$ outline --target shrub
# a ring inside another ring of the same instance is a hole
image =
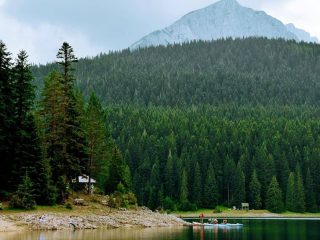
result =
[[[180,204],[179,205],[179,210],[182,211],[196,211],[197,209],[197,208],[196,204],[192,203],[191,203],[188,201],[185,202]]]
[[[117,189],[116,191],[123,194],[126,192],[125,186],[120,182],[119,184],[118,182]]]
[[[174,202],[171,198],[167,196],[167,198],[166,196],[163,202],[163,205],[164,209],[171,211],[173,211],[177,210],[176,204]]]
[[[21,184],[18,187],[18,189],[15,194],[12,195],[9,206],[12,208],[19,208],[28,210],[33,209],[35,208],[36,204],[33,187],[33,184],[27,173],[26,173]]]
[[[68,203],[65,205],[66,209],[72,210],[73,208],[72,204],[70,203]]]
[[[221,206],[216,206],[214,210],[213,209],[213,213],[222,213],[223,211]]]
[[[132,205],[136,205],[137,203],[137,199],[135,195],[133,194],[135,193],[129,192],[127,195],[127,199],[129,204]]]
[[[132,192],[126,193],[121,193],[118,191],[111,195],[110,194],[110,198],[108,202],[108,206],[112,208],[120,208],[120,207],[124,208],[128,208],[130,206],[128,205],[133,205],[137,204],[137,199],[133,193]]]
[[[120,201],[119,197],[112,195],[111,195],[109,199],[108,206],[112,208],[119,208],[120,206]]]

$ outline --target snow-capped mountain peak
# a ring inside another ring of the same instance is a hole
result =
[[[310,34],[291,25],[285,25],[280,21],[268,15],[262,11],[256,11],[242,6],[235,0],[222,0],[203,8],[189,13],[168,27],[164,29],[156,31],[144,37],[130,47],[131,49],[135,49],[145,47],[187,42],[194,40],[212,40],[230,37],[236,38],[251,37],[257,37],[278,38],[291,39],[299,41],[315,42],[317,39],[310,37]]]

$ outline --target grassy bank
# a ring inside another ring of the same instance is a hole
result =
[[[176,211],[171,214],[173,214],[178,217],[185,218],[198,218],[201,213],[203,213],[205,218],[208,217],[225,218],[223,217],[242,218],[320,218],[320,213],[302,213],[286,212],[278,214],[276,213],[272,213],[266,210],[251,210],[247,211],[243,210],[234,210],[226,208],[219,208],[221,212],[217,212],[216,210],[212,209],[199,209],[196,211],[190,211],[184,212],[180,211]]]

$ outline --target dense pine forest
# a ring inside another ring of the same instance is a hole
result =
[[[75,74],[79,87],[87,98],[93,90],[106,104],[122,104],[176,106],[184,106],[208,104],[214,105],[223,104],[248,104],[252,105],[263,104],[305,104],[320,105],[320,85],[319,81],[320,67],[320,48],[318,44],[297,43],[293,41],[262,39],[251,38],[234,40],[230,39],[211,42],[192,42],[187,44],[164,47],[152,47],[131,52],[129,50],[101,55],[91,59],[83,59],[78,62]],[[44,77],[58,66],[54,64],[32,68],[36,80],[36,85],[40,87]]]
[[[72,178],[83,173],[97,179],[99,192],[109,194],[115,191],[134,192],[139,203],[152,209],[183,210],[193,210],[199,208],[214,208],[219,205],[240,207],[241,202],[248,202],[253,209],[267,209],[274,212],[290,211],[299,212],[317,212],[320,206],[320,48],[317,44],[297,43],[293,41],[248,38],[250,39],[228,39],[211,42],[195,42],[165,47],[152,47],[131,52],[127,50],[101,55],[91,59],[77,59],[71,46],[64,42],[58,54],[57,63],[40,66],[29,66],[25,52],[21,52],[16,63],[12,62],[4,44],[0,48],[1,103],[0,122],[2,166],[0,176],[1,198],[10,198],[14,206],[20,206],[23,192],[31,192],[29,199],[39,204],[51,204],[60,203],[67,199]],[[32,83],[38,88],[32,89]]]

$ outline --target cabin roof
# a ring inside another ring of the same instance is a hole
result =
[[[72,179],[72,182],[75,183],[75,182],[82,183],[89,183],[89,176],[85,175],[81,175],[80,177],[79,175],[77,180],[79,181],[76,181],[76,179]],[[96,183],[96,180],[92,178],[91,178],[90,182],[92,183]]]

